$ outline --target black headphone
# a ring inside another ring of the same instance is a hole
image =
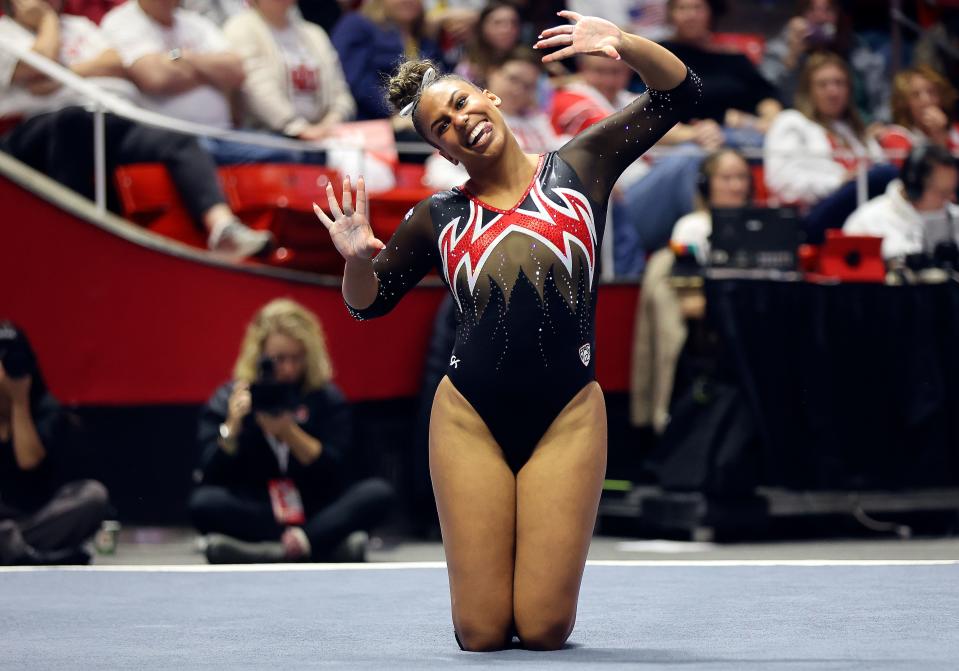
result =
[[[742,158],[745,163],[749,166],[749,162],[736,151],[731,149],[720,149],[706,156],[700,163],[696,179],[696,190],[708,207],[711,196],[711,187],[710,182],[720,158],[725,154],[730,153]],[[752,203],[754,192],[754,178],[751,168],[749,171],[749,187],[747,195],[747,204]]]
[[[900,171],[900,177],[908,200],[916,201],[921,198],[934,165],[955,166],[955,162],[949,151],[938,145],[924,143],[916,146],[907,157]]]

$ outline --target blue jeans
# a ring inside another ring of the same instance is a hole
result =
[[[310,151],[288,150],[208,137],[199,137],[198,139],[202,147],[210,153],[218,166],[257,163],[298,163],[318,165],[323,165],[326,161],[326,155],[324,150]]]
[[[637,276],[642,273],[647,255],[668,244],[673,227],[678,219],[693,210],[697,176],[705,152],[689,153],[696,145],[683,146],[684,155],[666,156],[653,164],[649,173],[628,187],[622,197],[613,199],[613,219],[614,269],[616,276]]]

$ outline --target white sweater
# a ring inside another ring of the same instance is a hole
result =
[[[881,253],[885,260],[921,253],[931,253],[939,243],[953,239],[959,245],[959,208],[951,204],[941,212],[921,214],[903,195],[901,180],[893,180],[888,186],[885,193],[865,203],[853,212],[843,226],[843,232],[852,235],[869,235],[883,238]]]
[[[776,117],[766,135],[763,147],[766,185],[775,197],[786,203],[814,204],[840,187],[847,179],[847,170],[833,155],[833,146],[824,127],[796,110],[789,109],[782,112]],[[872,138],[864,145],[849,126],[842,122],[833,122],[832,131],[843,138],[856,156],[866,157],[878,161],[882,161],[882,149]]]
[[[350,120],[355,114],[355,104],[345,79],[337,52],[323,29],[292,14],[291,24],[299,44],[311,54],[318,68],[317,108],[320,112],[316,118],[308,119],[298,114],[289,91],[287,65],[270,28],[255,10],[250,9],[231,18],[223,28],[226,38],[243,59],[246,76],[243,88],[244,103],[255,125],[296,137],[309,123],[316,123],[333,113],[341,121]]]

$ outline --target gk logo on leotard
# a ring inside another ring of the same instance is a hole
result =
[[[450,359],[449,365],[453,367],[458,369],[458,364],[462,361],[455,356],[456,355],[452,355]]]
[[[588,366],[591,356],[591,352],[589,343],[582,345],[579,349],[579,356],[584,366]]]

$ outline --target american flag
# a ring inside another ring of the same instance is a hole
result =
[[[667,19],[667,0],[634,0],[628,10],[630,22],[635,28],[648,27],[658,27],[665,23]]]

